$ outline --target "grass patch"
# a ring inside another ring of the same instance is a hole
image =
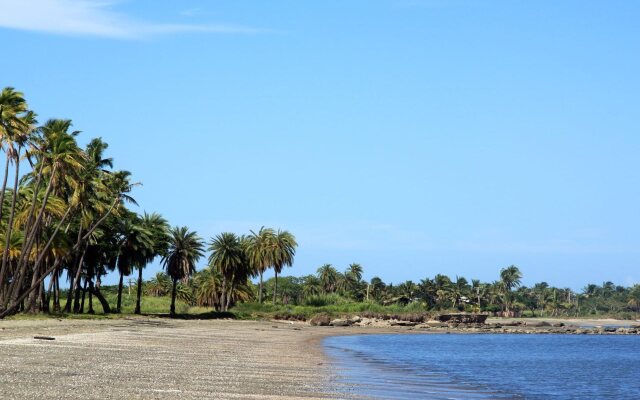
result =
[[[400,315],[407,314],[425,313],[428,310],[422,304],[414,303],[406,306],[396,305],[383,306],[379,304],[370,302],[338,302],[340,303],[316,306],[312,305],[293,305],[246,303],[239,304],[231,309],[238,319],[273,319],[277,317],[282,318],[283,316],[302,317],[309,319],[317,314],[325,314],[332,317],[341,317],[364,313],[396,314]]]

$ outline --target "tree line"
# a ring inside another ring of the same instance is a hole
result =
[[[384,305],[398,303],[429,310],[457,310],[498,313],[512,315],[527,312],[533,315],[598,315],[640,311],[640,285],[625,287],[606,282],[601,285],[589,284],[579,294],[567,288],[555,288],[542,281],[531,287],[521,286],[522,273],[515,265],[503,268],[497,281],[485,283],[460,277],[453,279],[441,274],[417,282],[387,283],[377,276],[365,282],[361,265],[353,263],[342,273],[330,264],[322,265],[313,276],[279,278],[284,268],[293,264],[297,246],[295,236],[287,231],[263,227],[244,235],[224,232],[206,241],[188,227],[172,226],[158,213],[136,213],[126,207],[137,204],[131,193],[136,184],[127,170],[113,170],[113,159],[105,156],[109,145],[100,138],[91,139],[83,148],[78,143],[79,131],[73,130],[71,119],[51,119],[40,125],[21,92],[9,87],[0,92],[0,148],[5,157],[0,196],[0,318],[19,312],[79,313],[84,311],[84,299],[88,296],[88,313],[94,313],[93,298],[97,299],[105,313],[122,312],[123,278],[138,272],[135,313],[141,313],[142,293],[154,296],[171,295],[170,315],[175,315],[176,298],[224,312],[239,302],[262,302],[269,296],[272,303],[321,305],[330,302],[366,302]],[[102,280],[109,272],[119,275],[115,305],[110,304],[100,290]],[[165,271],[144,284],[141,271],[158,256]],[[196,264],[207,254],[207,267],[196,273]],[[274,277],[264,282],[264,272],[273,268]]]
[[[284,267],[292,264],[297,244],[293,235],[287,231],[265,228],[244,237],[225,232],[206,242],[186,227],[173,227],[158,213],[137,214],[127,208],[127,204],[138,205],[130,193],[137,183],[132,182],[130,171],[113,169],[113,159],[104,155],[109,145],[100,138],[94,138],[83,148],[78,143],[79,131],[73,130],[70,119],[51,119],[39,125],[36,113],[30,109],[22,93],[8,86],[0,94],[0,148],[5,157],[3,178],[0,193],[0,242],[2,246],[0,273],[0,318],[19,312],[79,312],[84,305],[84,297],[88,294],[88,313],[94,313],[93,297],[97,298],[105,313],[120,312],[124,277],[138,271],[136,314],[141,312],[142,270],[157,257],[161,257],[161,262],[171,282],[171,315],[175,315],[175,301],[179,282],[186,283],[195,271],[196,264],[206,251],[210,251],[208,271],[198,277],[212,283],[209,303],[224,311],[236,300],[236,293],[246,286],[250,277],[260,276],[271,267],[278,275]],[[102,277],[113,271],[119,274],[118,295],[114,310],[100,291]],[[66,279],[68,286],[64,291],[61,280]],[[66,300],[63,307],[61,297],[64,293]]]
[[[441,274],[415,282],[409,280],[398,284],[386,283],[378,276],[367,281],[362,279],[363,269],[359,263],[352,263],[342,273],[329,263],[317,269],[316,274],[299,277],[281,277],[280,300],[283,304],[300,305],[319,305],[340,304],[346,302],[359,302],[386,305],[396,304],[411,305],[413,310],[484,312],[507,316],[519,315],[556,317],[614,315],[631,317],[640,312],[640,284],[627,287],[608,282],[599,285],[590,283],[580,291],[550,286],[547,282],[540,282],[528,287],[522,284],[522,274],[518,267],[512,265],[501,269],[498,278],[491,282],[482,282],[477,279],[468,280],[464,277],[451,277]],[[268,280],[265,287],[270,290],[271,285]]]

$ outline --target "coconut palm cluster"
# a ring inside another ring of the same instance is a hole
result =
[[[73,129],[72,120],[52,119],[40,124],[21,92],[7,86],[0,92],[0,149],[5,157],[0,194],[0,240],[2,244],[0,270],[0,318],[19,312],[79,313],[85,311],[85,299],[88,304],[88,313],[94,313],[94,297],[99,301],[104,313],[121,312],[124,278],[138,271],[136,313],[141,313],[141,299],[144,292],[142,274],[144,268],[159,256],[167,275],[148,282],[146,291],[156,294],[171,294],[170,314],[175,316],[175,299],[189,297],[188,282],[195,272],[197,262],[210,250],[209,266],[197,276],[200,303],[224,311],[237,301],[252,298],[248,290],[250,277],[260,276],[270,267],[279,274],[285,266],[292,265],[297,244],[293,235],[287,231],[265,228],[244,237],[225,232],[213,238],[207,243],[187,227],[173,227],[158,213],[136,213],[126,207],[137,204],[130,191],[138,184],[131,181],[131,172],[113,169],[113,160],[105,155],[109,145],[100,138],[91,139],[84,148],[78,144],[79,131]],[[100,290],[102,279],[109,273],[119,274],[116,305],[110,304]]]

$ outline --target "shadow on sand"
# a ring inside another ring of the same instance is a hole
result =
[[[142,314],[143,316],[163,318],[171,319],[184,320],[202,320],[225,319],[236,319],[236,315],[231,312],[218,312],[212,311],[208,312],[193,314],[177,314],[172,317],[168,313],[160,314]]]

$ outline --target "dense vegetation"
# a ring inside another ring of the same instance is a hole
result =
[[[35,113],[29,109],[23,94],[6,87],[0,94],[0,147],[5,157],[0,198],[0,241],[2,248],[0,271],[0,318],[22,311],[28,313],[95,313],[94,297],[99,301],[103,314],[129,312],[158,312],[157,305],[167,307],[170,315],[206,308],[220,312],[232,311],[244,315],[295,313],[306,315],[321,311],[333,313],[364,312],[407,312],[452,310],[495,313],[500,315],[561,316],[631,316],[640,312],[640,285],[625,287],[608,282],[601,285],[589,284],[578,294],[567,288],[554,288],[543,282],[530,287],[521,286],[522,275],[516,266],[503,267],[496,282],[485,283],[460,277],[452,279],[444,275],[393,285],[377,277],[365,282],[361,265],[353,263],[343,272],[328,264],[318,267],[317,274],[300,277],[279,277],[284,268],[293,264],[297,245],[295,237],[287,231],[265,228],[243,235],[225,232],[205,241],[186,227],[173,227],[158,213],[137,214],[128,209],[126,204],[136,204],[131,192],[134,186],[129,171],[112,170],[113,160],[105,155],[108,145],[100,138],[91,139],[83,149],[77,142],[79,131],[73,131],[70,120],[52,119],[39,126]],[[165,271],[145,283],[142,279],[142,270],[159,256]],[[130,286],[123,297],[125,277],[137,274],[134,306],[131,302]],[[101,280],[108,273],[118,274],[119,285],[101,291]],[[208,253],[207,267],[196,272],[196,263]],[[271,268],[276,275],[265,282],[262,275]],[[267,297],[272,305],[262,304]]]
[[[366,312],[381,313],[406,313],[463,311],[488,313],[501,316],[560,317],[601,317],[638,318],[640,311],[640,285],[629,287],[617,286],[610,282],[599,285],[589,284],[579,294],[568,288],[551,287],[545,282],[538,283],[531,287],[521,286],[521,274],[517,267],[512,266],[502,269],[498,280],[488,283],[458,277],[454,280],[444,275],[436,275],[433,279],[426,278],[417,283],[410,281],[395,285],[375,277],[368,281],[362,279],[363,268],[358,264],[352,264],[342,273],[329,264],[320,267],[316,274],[299,277],[287,276],[278,278],[277,301],[264,304],[256,303],[259,288],[250,282],[236,293],[237,305],[231,310],[240,316],[269,317],[291,315],[309,317],[320,312],[334,315]],[[203,307],[212,306],[201,283],[209,272],[205,270],[195,274],[195,278],[180,287],[182,299],[187,305]],[[153,279],[144,284],[147,296],[169,294],[170,282],[165,273],[159,273]],[[273,296],[275,289],[275,278],[265,281],[263,291],[267,297]]]
[[[170,283],[167,289],[164,280],[156,288],[156,294],[171,293],[170,315],[176,314],[176,297],[185,295],[183,287],[194,273],[197,261],[204,256],[206,243],[194,232],[185,227],[170,228],[168,222],[157,213],[139,215],[125,208],[127,203],[137,204],[130,194],[136,184],[131,182],[129,172],[113,170],[113,160],[105,156],[108,145],[100,138],[91,139],[84,149],[77,142],[79,131],[73,131],[71,120],[52,119],[38,126],[37,116],[28,106],[23,94],[9,87],[0,92],[0,147],[5,157],[3,180],[0,192],[0,240],[3,245],[0,272],[0,318],[21,311],[28,312],[83,313],[86,299],[88,313],[94,313],[93,297],[97,298],[104,313],[121,313],[124,277],[138,271],[135,313],[141,313],[142,269],[157,257],[161,258]],[[198,286],[202,303],[223,311],[239,300],[249,300],[247,289],[249,277],[262,275],[268,267],[280,273],[283,267],[292,264],[297,244],[289,232],[264,228],[256,234],[240,237],[230,233],[223,233],[209,242],[209,267],[193,280]],[[119,274],[119,283],[115,303],[108,301],[99,288],[102,278],[111,271]],[[62,289],[66,276],[67,290]],[[67,299],[62,307],[62,295]]]

